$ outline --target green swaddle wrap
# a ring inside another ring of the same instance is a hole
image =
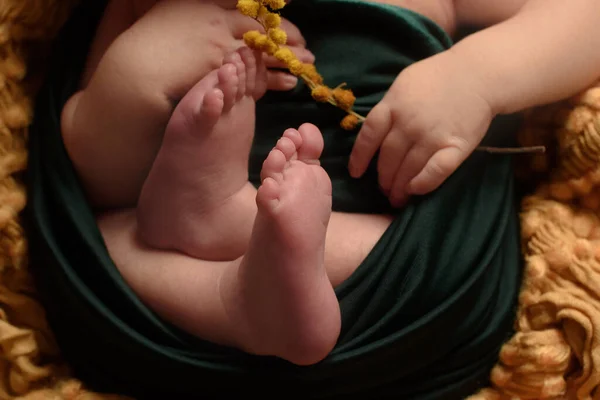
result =
[[[142,398],[180,399],[185,398],[218,399],[251,395],[284,399],[461,399],[486,384],[501,345],[510,335],[520,283],[519,232],[511,160],[506,156],[475,153],[439,190],[396,211],[396,219],[358,270],[336,290],[342,309],[342,331],[338,344],[327,359],[312,367],[298,367],[274,358],[253,356],[194,338],[154,315],[125,283],[110,258],[61,140],[59,118],[63,104],[76,90],[88,48],[106,2],[88,0],[78,7],[57,42],[47,81],[39,96],[31,135],[30,168],[28,174],[30,197],[27,213],[32,263],[57,341],[77,375],[93,389],[123,393]],[[348,0],[298,0],[286,7],[285,15],[300,27],[317,59],[318,68],[331,87],[345,81],[357,96],[356,111],[365,115],[384,94],[400,70],[411,63],[446,49],[451,43],[445,33],[428,19],[403,9]],[[322,161],[333,180],[335,210],[359,212],[389,212],[386,200],[378,191],[374,169],[361,180],[350,179],[346,170],[347,160],[355,135],[337,128],[343,113],[329,105],[316,104],[303,85],[291,93],[271,93],[259,102],[257,130],[250,168],[254,183],[263,159],[285,128],[312,121],[324,131],[326,148]]]

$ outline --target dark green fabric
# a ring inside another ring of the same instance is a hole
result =
[[[520,281],[519,233],[511,161],[508,157],[475,153],[437,192],[415,200],[398,212],[392,225],[356,273],[337,289],[343,320],[341,337],[331,356],[312,367],[297,367],[273,358],[252,356],[193,338],[157,317],[128,288],[110,259],[62,144],[59,129],[60,110],[75,88],[104,2],[87,0],[77,9],[57,43],[47,81],[39,96],[31,136],[28,219],[32,265],[48,311],[48,317],[62,349],[77,374],[94,389],[124,393],[144,398],[226,398],[256,394],[267,398],[338,399],[461,399],[486,383],[502,342],[510,336]],[[404,9],[347,0],[298,0],[286,8],[286,15],[301,28],[328,84],[347,82],[357,95],[357,111],[365,114],[382,96],[402,67],[447,48],[451,40],[432,22]],[[251,165],[251,176],[256,179],[260,163],[284,128],[310,121],[323,128],[327,148],[322,161],[334,181],[334,203],[336,210],[386,212],[385,198],[378,196],[374,171],[362,180],[349,179],[345,167],[354,136],[336,127],[342,115],[329,105],[316,105],[302,87],[293,93],[270,94],[259,103],[257,134]],[[497,131],[511,128],[498,122]]]

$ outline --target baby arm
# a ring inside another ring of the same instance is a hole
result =
[[[600,13],[600,2],[589,0],[524,0],[522,7],[514,1],[465,0],[453,2],[456,19],[464,23],[483,22],[500,22],[466,38],[447,51],[414,64],[400,74],[384,98],[369,114],[357,138],[350,160],[350,174],[355,177],[362,176],[375,152],[380,149],[378,168],[380,185],[395,206],[400,206],[410,195],[427,193],[435,189],[456,169],[481,141],[493,117],[499,114],[515,112],[530,107],[559,100],[574,94],[591,84],[600,76],[600,36],[596,35],[597,17]],[[503,21],[511,12],[515,14]]]
[[[596,0],[528,0],[514,17],[471,36],[460,42],[448,52],[470,69],[482,83],[482,93],[494,113],[510,113],[534,106],[560,100],[584,89],[600,77],[600,36],[597,32],[600,13],[600,3]],[[488,5],[491,0],[480,0],[476,2]],[[464,13],[461,8],[459,0],[457,14]]]

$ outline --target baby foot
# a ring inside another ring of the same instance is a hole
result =
[[[238,316],[247,329],[240,331],[249,344],[245,350],[258,354],[278,356],[297,364],[310,364],[318,362],[328,355],[337,341],[341,325],[339,304],[324,267],[324,251],[326,232],[331,212],[331,182],[327,174],[320,166],[318,160],[323,148],[323,140],[318,129],[312,125],[305,124],[298,130],[291,129],[285,132],[263,164],[261,185],[256,196],[258,212],[248,250],[237,272],[237,288],[223,287],[224,304],[236,304],[238,308],[231,306],[233,317]],[[231,293],[238,293],[232,300]]]
[[[184,97],[175,109],[167,127],[162,145],[141,193],[137,209],[139,233],[142,240],[152,247],[181,251],[191,256],[206,260],[231,260],[240,257],[246,249],[256,212],[256,208],[253,199],[257,191],[248,183],[248,160],[254,132],[255,100],[264,94],[266,83],[266,70],[260,58],[247,48],[242,48],[225,57],[223,65],[199,81]]]

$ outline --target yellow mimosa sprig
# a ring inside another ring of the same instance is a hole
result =
[[[287,40],[287,33],[281,27],[281,17],[276,11],[281,10],[286,4],[284,0],[238,0],[237,7],[241,13],[254,19],[263,27],[265,34],[255,30],[246,32],[243,37],[246,44],[250,48],[264,52],[274,57],[285,64],[290,73],[302,79],[311,90],[312,97],[318,102],[329,103],[347,112],[347,116],[341,121],[340,126],[347,130],[353,130],[359,123],[366,119],[352,110],[356,98],[350,89],[344,88],[344,83],[332,89],[325,85],[321,76],[314,65],[301,62],[289,48],[285,47]]]

